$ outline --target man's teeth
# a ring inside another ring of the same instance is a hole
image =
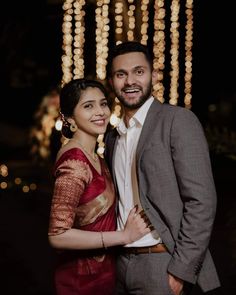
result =
[[[140,90],[138,89],[127,89],[126,88],[125,93],[132,93],[137,92]]]

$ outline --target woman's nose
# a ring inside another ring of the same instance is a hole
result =
[[[101,116],[105,114],[103,113],[105,113],[103,108],[100,106],[99,105],[96,109],[96,115],[100,115]]]

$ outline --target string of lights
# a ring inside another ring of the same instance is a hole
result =
[[[128,0],[128,5],[129,3],[128,9],[128,13],[127,11],[128,17],[128,22],[127,39],[129,41],[133,41],[134,39],[135,20],[135,16],[134,15],[135,9],[134,0]]]
[[[178,103],[178,99],[179,95],[178,91],[179,81],[179,59],[178,61],[179,55],[179,17],[180,5],[179,0],[172,0],[171,7],[171,26],[170,30],[171,44],[170,52],[171,56],[171,60],[170,62],[171,66],[170,77],[171,77],[170,84],[170,98],[169,103],[173,105],[177,105]]]
[[[108,54],[108,40],[110,27],[109,24],[110,20],[109,19],[109,8],[110,0],[99,0],[101,1],[97,1],[97,7],[95,11],[96,15],[96,69],[96,75],[98,79],[103,80],[106,78],[106,69]]]
[[[164,90],[163,80],[164,76],[165,60],[165,14],[164,0],[155,0],[154,7],[154,25],[153,48],[153,52],[154,56],[153,65],[154,70],[157,72],[157,82],[153,87],[153,93],[154,95],[159,101],[164,102]]]
[[[141,40],[140,42],[145,45],[147,45],[148,35],[148,30],[149,22],[148,24],[149,18],[149,13],[148,8],[149,0],[142,0],[141,3],[142,18],[141,31]]]
[[[65,1],[62,7],[64,11],[64,14],[62,28],[63,41],[62,48],[63,52],[62,59],[62,85],[69,82],[73,77],[72,70],[72,66],[73,62],[72,58],[73,58],[72,46],[73,38],[72,30],[73,10],[72,6],[73,0],[65,0]]]
[[[73,72],[73,79],[83,78],[84,74],[84,47],[85,39],[84,35],[85,31],[84,19],[85,15],[85,10],[83,10],[83,6],[85,5],[85,0],[78,0],[74,2],[74,18],[75,22],[74,27],[74,32],[73,53],[73,67],[74,65]]]
[[[85,4],[85,0],[65,0],[65,1],[62,7],[64,11],[64,14],[62,28],[63,41],[62,48],[63,52],[62,59],[62,86],[67,83],[72,79],[80,78],[84,76],[84,62],[83,49],[85,40],[84,35],[85,30],[84,21],[85,11],[82,9]]]
[[[185,78],[184,76],[185,82],[185,95],[184,99],[185,107],[191,109],[191,105],[192,93],[191,95],[192,89],[192,82],[191,84],[192,76],[192,56],[193,36],[193,0],[186,0],[186,10],[185,10],[187,22],[186,20],[186,25],[185,46]]]
[[[120,0],[121,1],[116,1],[115,6],[115,11],[114,9],[115,17],[115,36],[116,44],[118,44],[122,42],[123,28],[123,2]]]

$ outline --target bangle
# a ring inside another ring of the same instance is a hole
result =
[[[106,250],[107,250],[107,246],[106,248],[104,241],[103,232],[102,231],[100,232],[101,234],[102,247]]]

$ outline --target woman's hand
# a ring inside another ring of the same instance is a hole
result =
[[[150,232],[150,230],[149,225],[141,215],[137,212],[138,208],[138,206],[135,206],[130,212],[127,219],[124,230],[126,244],[132,243],[133,242],[139,239],[145,235]]]

